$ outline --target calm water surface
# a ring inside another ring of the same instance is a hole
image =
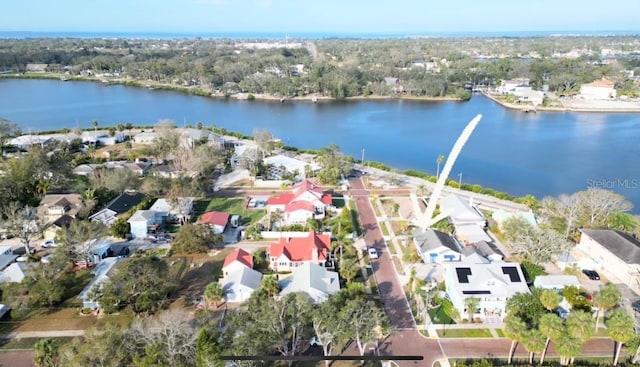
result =
[[[459,157],[450,178],[458,180],[461,172],[463,183],[475,183],[517,195],[531,193],[539,197],[577,191],[600,183],[624,195],[635,204],[634,212],[640,213],[640,114],[560,113],[527,114],[507,110],[478,95],[466,103],[430,103],[411,101],[368,101],[341,103],[286,103],[253,101],[217,100],[178,93],[99,84],[87,82],[63,82],[47,80],[0,80],[0,116],[16,122],[27,132],[79,126],[90,127],[93,120],[98,120],[101,126],[111,126],[121,122],[131,122],[137,125],[152,125],[162,118],[174,119],[178,125],[185,123],[194,125],[199,121],[250,135],[254,128],[264,128],[271,131],[288,145],[316,149],[334,142],[345,152],[359,158],[365,148],[365,160],[376,160],[401,169],[415,169],[435,173],[437,155],[447,155],[464,126],[479,112],[484,116]]]

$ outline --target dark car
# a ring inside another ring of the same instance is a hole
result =
[[[120,251],[119,250],[118,257],[128,257],[129,253],[130,255],[130,251],[129,247],[124,246]]]
[[[600,280],[600,276],[599,275],[596,271],[583,269],[582,271],[589,279],[594,280]]]

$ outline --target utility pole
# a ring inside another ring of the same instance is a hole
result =
[[[362,151],[361,160],[361,165],[364,166],[364,158],[365,150],[363,147]]]
[[[460,173],[459,174],[459,189],[462,189],[462,175],[464,174]]]

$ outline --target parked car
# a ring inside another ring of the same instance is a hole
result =
[[[56,247],[57,245],[54,240],[45,240],[41,245],[42,248]]]
[[[377,259],[379,256],[377,250],[374,248],[368,248],[368,253],[369,257],[373,259]]]
[[[250,199],[247,206],[248,208],[252,208],[256,207],[256,205],[257,201],[254,199]]]
[[[128,257],[130,253],[130,250],[128,246],[124,246],[120,251],[119,250],[118,257]]]
[[[583,269],[582,271],[589,279],[594,280],[600,280],[600,276],[599,275],[596,271],[592,270]]]
[[[309,343],[312,346],[322,346],[322,345],[318,339],[319,338],[315,337],[316,336],[312,337]]]

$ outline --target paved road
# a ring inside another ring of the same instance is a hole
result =
[[[442,352],[438,340],[423,338],[416,329],[416,324],[410,309],[389,252],[377,223],[374,211],[371,206],[368,193],[364,188],[360,178],[350,179],[350,184],[364,233],[364,238],[367,246],[376,248],[380,255],[378,259],[372,259],[372,265],[376,281],[383,300],[385,312],[398,331],[384,343],[380,349],[382,355],[423,355],[425,360],[420,362],[400,361],[395,362],[401,367],[410,366],[431,366],[435,360],[442,358]]]

